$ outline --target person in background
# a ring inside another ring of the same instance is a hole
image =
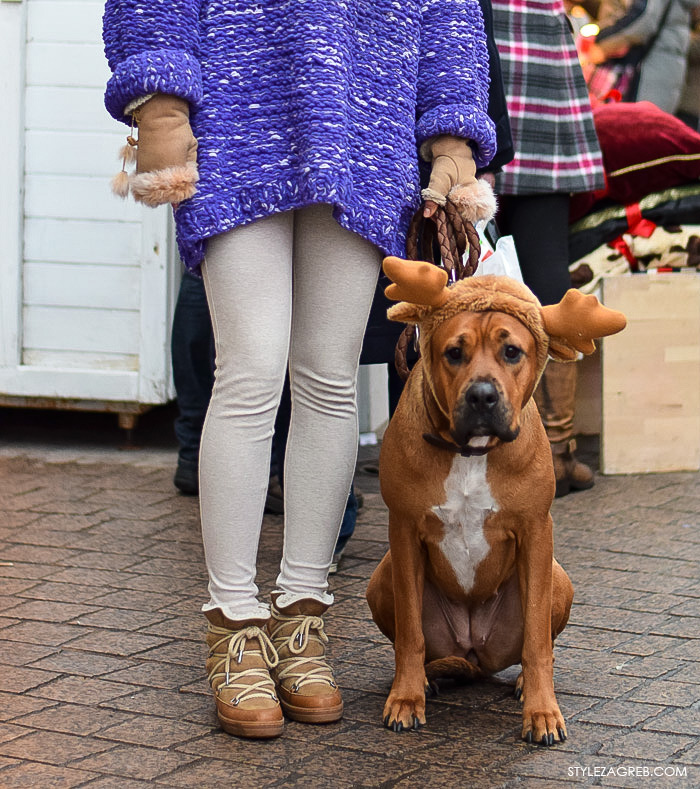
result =
[[[598,15],[600,30],[587,54],[588,60],[595,64],[604,63],[607,59],[625,56],[636,47],[640,48],[641,62],[634,94],[629,100],[650,102],[670,114],[676,114],[679,109],[685,76],[691,32],[691,12],[698,0],[632,0],[620,8],[619,0],[601,0]]]
[[[571,286],[568,253],[569,205],[571,193],[591,191],[603,187],[603,164],[586,86],[562,0],[492,0],[495,38],[500,57],[516,157],[495,176],[500,208],[497,220],[500,232],[513,236],[524,281],[544,305],[557,303]],[[575,457],[574,413],[577,373],[577,365],[549,361],[535,396],[551,446],[556,479],[556,496],[563,496],[571,490],[589,489],[594,483],[592,470]]]
[[[691,21],[692,25],[690,42],[688,49],[686,76],[676,115],[694,130],[700,131],[700,3],[691,11]]]
[[[408,223],[420,203],[417,144],[431,165],[434,181],[466,194],[483,194],[474,175],[495,153],[495,129],[487,114],[488,59],[481,14],[477,0],[377,0],[373,4],[275,0],[251,6],[227,0],[106,0],[103,33],[111,75],[104,100],[113,118],[138,125],[137,175],[118,177],[115,187],[149,204],[174,203],[179,250],[186,267],[203,273],[216,345],[215,383],[202,435],[200,454],[200,504],[205,558],[209,576],[207,669],[221,728],[241,737],[276,737],[283,732],[284,715],[303,723],[327,723],[342,717],[343,700],[326,656],[323,616],[334,598],[328,592],[328,573],[354,471],[358,436],[355,383],[362,338],[383,254],[403,254]],[[270,607],[259,599],[255,581],[257,549],[268,482],[273,426],[287,370],[290,378],[292,407],[286,459],[283,556]]]
[[[171,358],[178,413],[174,423],[174,428],[179,447],[177,465],[173,481],[176,488],[186,495],[199,495],[198,477],[200,440],[214,382],[214,340],[203,281],[185,269],[181,280],[173,318],[171,340]]]

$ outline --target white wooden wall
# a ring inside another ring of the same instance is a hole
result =
[[[4,96],[10,95],[10,112],[4,112],[0,132],[14,150],[11,162],[0,165],[0,185],[3,217],[0,232],[10,238],[9,248],[0,253],[1,296],[0,301],[0,394],[161,403],[173,397],[169,359],[169,335],[173,298],[178,272],[173,262],[169,209],[150,210],[111,195],[108,181],[121,167],[117,154],[129,130],[109,117],[103,105],[104,88],[109,75],[101,41],[101,0],[25,0],[19,3],[0,2],[0,78]]]

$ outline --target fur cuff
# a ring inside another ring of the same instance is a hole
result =
[[[463,218],[475,224],[482,220],[489,221],[495,216],[497,208],[497,201],[491,186],[484,179],[478,179],[474,182],[466,185],[455,186],[449,193],[447,198],[458,207]]]
[[[134,199],[147,205],[153,207],[163,204],[177,204],[192,197],[196,191],[196,184],[199,178],[197,167],[193,161],[183,166],[173,167],[153,172],[142,173],[131,176],[130,181],[131,191]]]

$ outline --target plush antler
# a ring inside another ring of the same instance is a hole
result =
[[[575,289],[569,289],[559,304],[542,307],[541,312],[546,333],[555,340],[563,340],[577,350],[590,355],[595,349],[594,339],[614,334],[622,330],[626,325],[626,319],[623,313],[604,307],[593,294],[586,295]]]
[[[407,260],[391,256],[385,258],[383,262],[383,268],[386,275],[393,281],[385,290],[385,295],[390,299],[396,301],[404,301],[414,304],[438,307],[442,306],[448,298],[446,287],[448,276],[445,270],[426,262]]]

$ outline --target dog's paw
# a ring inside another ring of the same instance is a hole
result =
[[[524,686],[523,673],[521,672],[518,677],[514,688],[514,692],[515,698],[519,701],[523,702],[523,688]]]
[[[537,709],[528,708],[527,702],[523,713],[523,720],[522,737],[526,742],[546,746],[551,746],[556,742],[564,742],[567,738],[566,724],[556,702],[550,710],[545,711],[541,708]]]
[[[384,726],[395,732],[401,732],[405,730],[416,730],[426,724],[424,697],[414,699],[410,698],[402,698],[392,693],[387,700],[384,708],[383,717]]]
[[[436,680],[426,680],[425,690],[425,694],[426,698],[437,698],[440,694],[440,688]]]

